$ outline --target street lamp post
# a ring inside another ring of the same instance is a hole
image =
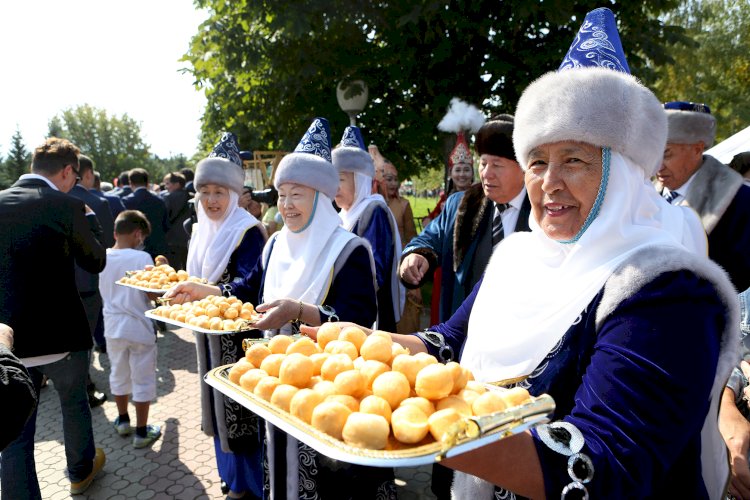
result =
[[[368,101],[368,88],[366,84],[363,80],[353,80],[344,85],[345,81],[341,81],[337,86],[336,93],[339,106],[349,117],[351,126],[356,126],[356,121],[357,115],[363,111]]]

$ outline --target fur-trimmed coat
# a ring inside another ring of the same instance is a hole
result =
[[[725,269],[730,276],[732,282],[738,291],[743,291],[750,287],[750,186],[743,184],[742,176],[710,155],[704,155],[702,165],[695,173],[688,190],[680,204],[692,208],[697,212],[708,235],[709,257]],[[660,191],[664,188],[657,181],[656,188]]]
[[[492,253],[491,228],[493,213],[493,202],[484,195],[481,184],[476,183],[465,191],[455,193],[448,198],[442,212],[416,237],[412,239],[404,249],[401,260],[411,253],[417,253],[427,258],[431,269],[424,275],[430,278],[437,267],[442,267],[442,278],[439,322],[446,321],[460,305],[482,276]],[[514,231],[529,231],[528,221],[531,209],[529,199],[525,197]],[[404,282],[409,289],[415,287]],[[505,229],[506,236],[512,232]]]

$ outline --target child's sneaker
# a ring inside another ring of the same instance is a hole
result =
[[[120,436],[125,437],[132,433],[132,428],[129,421],[121,422],[119,415],[114,421],[113,425],[115,429]]]
[[[133,442],[133,446],[138,449],[146,447],[150,445],[158,439],[161,435],[161,431],[160,426],[156,425],[148,424],[147,427],[146,436],[142,437],[136,434],[134,435]]]

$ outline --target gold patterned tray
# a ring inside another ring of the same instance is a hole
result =
[[[165,289],[155,289],[129,284],[123,283],[116,280],[115,284],[145,292],[152,293],[158,295],[162,295],[164,294],[169,290]]]
[[[464,419],[460,435],[456,435],[453,443],[445,446],[438,442],[406,448],[387,450],[371,450],[351,446],[320,431],[310,425],[229,381],[228,373],[232,365],[225,365],[209,371],[204,377],[206,383],[275,426],[321,453],[334,459],[350,463],[380,467],[397,467],[430,464],[447,457],[458,455],[547,422],[555,407],[554,400],[548,395],[542,395],[525,404],[504,411],[489,415]]]
[[[234,334],[242,332],[248,332],[254,330],[252,320],[245,321],[246,327],[236,330],[227,331],[221,330],[214,330],[203,328],[178,321],[155,314],[151,310],[144,313],[147,318],[184,328],[201,333],[212,335],[221,335]]]

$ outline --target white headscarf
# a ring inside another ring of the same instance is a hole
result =
[[[229,194],[229,204],[227,209],[219,220],[214,220],[209,217],[200,201],[200,193],[196,193],[195,199],[198,222],[193,225],[187,260],[187,271],[189,275],[206,279],[211,283],[217,283],[226,269],[228,263],[232,253],[239,245],[247,230],[260,224],[256,218],[238,206],[239,194],[230,189]]]
[[[388,215],[394,242],[394,253],[391,274],[391,295],[394,301],[393,305],[395,322],[399,322],[405,303],[405,289],[401,285],[398,276],[398,266],[402,249],[402,244],[396,220],[382,195],[372,193],[372,177],[360,172],[352,172],[354,176],[355,191],[352,206],[347,210],[342,209],[339,213],[343,227],[349,231],[353,230],[366,208],[373,203],[378,203],[382,205]]]
[[[321,304],[328,292],[333,276],[333,267],[341,251],[347,242],[356,236],[340,227],[340,220],[330,198],[317,190],[313,210],[307,225],[300,232],[292,232],[286,225],[278,232],[267,266],[264,287],[264,302],[285,298],[289,298],[315,304]]]
[[[548,238],[531,215],[530,221],[531,232],[513,234],[501,242],[489,262],[469,320],[468,335],[461,361],[481,381],[497,381],[526,375],[534,370],[579,316],[618,266],[634,252],[647,246],[662,245],[688,250],[705,255],[707,246],[705,234],[695,213],[689,210],[677,210],[663,200],[648,181],[643,169],[618,153],[611,153],[608,181],[599,213],[575,243],[565,244]]]

